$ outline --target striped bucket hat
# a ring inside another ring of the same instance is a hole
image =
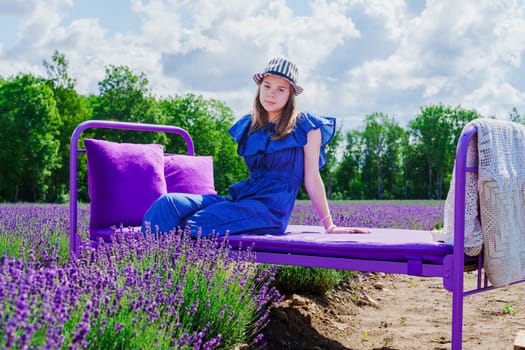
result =
[[[286,80],[291,84],[294,89],[295,95],[299,95],[303,90],[302,86],[297,85],[298,74],[298,70],[296,65],[290,61],[283,58],[273,58],[268,64],[263,72],[254,74],[253,77],[254,81],[258,84],[260,84],[265,76],[269,75],[273,75],[282,78]]]

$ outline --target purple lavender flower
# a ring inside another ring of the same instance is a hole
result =
[[[0,294],[0,345],[9,348],[82,348],[89,347],[112,348],[175,348],[185,346],[204,349],[224,348],[246,342],[260,344],[264,341],[260,332],[268,323],[270,307],[282,299],[280,292],[271,286],[278,268],[257,266],[250,248],[234,251],[229,248],[227,237],[219,242],[215,237],[192,239],[186,231],[180,229],[166,235],[126,235],[123,227],[115,228],[115,242],[111,244],[100,243],[96,250],[89,244],[83,244],[79,258],[69,260],[68,207],[64,205],[0,204],[0,250]],[[442,224],[443,206],[379,204],[331,204],[335,224],[348,226],[383,227],[429,229]],[[298,204],[292,216],[292,224],[320,224],[311,206]],[[87,242],[89,218],[88,206],[82,204],[79,209],[79,232]]]

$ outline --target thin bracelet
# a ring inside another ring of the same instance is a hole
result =
[[[337,226],[334,224],[330,225],[325,231],[325,233],[331,233]]]
[[[324,226],[324,224],[327,219],[331,219],[332,218],[330,214],[326,216],[321,219],[321,222]]]

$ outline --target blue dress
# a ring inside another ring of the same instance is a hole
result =
[[[193,236],[205,237],[212,233],[216,235],[250,233],[278,234],[285,231],[294,207],[295,200],[304,177],[304,154],[303,147],[307,142],[307,132],[320,128],[322,137],[319,165],[321,169],[326,163],[325,146],[334,136],[336,127],[335,118],[327,117],[319,117],[305,113],[300,113],[294,131],[281,140],[272,140],[275,124],[267,123],[266,127],[249,134],[251,115],[245,115],[230,128],[229,133],[238,144],[238,154],[243,157],[250,172],[250,177],[229,187],[229,197],[211,194],[202,195],[179,193],[169,193],[162,196],[154,202],[145,215],[143,222],[151,224],[151,231],[168,232],[175,228],[189,228]],[[146,231],[146,225],[141,228]]]

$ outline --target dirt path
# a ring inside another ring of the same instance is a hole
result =
[[[361,288],[361,293],[355,293],[356,284],[343,286],[323,297],[294,296],[287,299],[277,308],[273,310],[270,325],[266,328],[265,336],[268,342],[267,349],[309,349],[313,350],[372,349],[419,349],[451,349],[451,294],[442,288],[440,278],[421,278],[402,275],[371,275],[364,281],[356,285]],[[512,349],[518,332],[525,329],[525,284],[518,284],[466,297],[464,312],[463,349],[485,349],[489,350]],[[476,273],[471,273],[465,281],[466,287],[476,282]]]

